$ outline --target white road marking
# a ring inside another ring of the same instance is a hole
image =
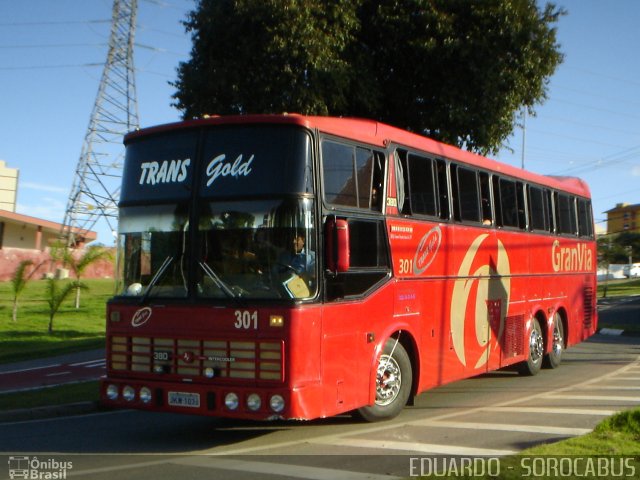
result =
[[[465,456],[504,456],[519,453],[515,450],[479,448],[454,445],[431,444],[418,442],[408,442],[389,440],[374,440],[358,438],[340,438],[336,437],[333,439],[313,439],[309,443],[335,446],[382,449],[387,451],[392,450],[410,452],[416,452],[432,454],[456,455]]]
[[[106,360],[104,359],[96,359],[88,361],[87,361],[70,364],[69,366],[75,367],[80,366],[85,366],[89,368],[94,366],[106,364]]]
[[[550,394],[546,396],[549,398],[560,399],[583,400],[613,401],[629,402],[640,403],[640,397],[624,396],[608,396],[586,395],[559,394],[558,394]]]
[[[65,372],[61,372],[51,373],[44,376],[49,377],[53,377],[57,376],[68,375],[72,373],[69,371],[63,371]]]
[[[486,411],[500,412],[527,413],[558,414],[606,416],[610,416],[618,412],[617,410],[601,409],[586,409],[566,408],[544,407],[482,407],[481,410]]]
[[[32,371],[50,368],[53,368],[61,366],[63,364],[50,364],[52,365],[47,365],[43,366],[30,368],[15,370],[10,371],[0,372],[0,375],[4,375]]]
[[[635,390],[640,390],[640,386],[635,386],[613,385],[592,385],[594,386],[584,387],[585,389],[600,390]]]
[[[411,422],[410,425],[415,426],[437,427],[446,428],[501,431],[537,433],[561,435],[569,435],[573,436],[582,435],[591,432],[593,429],[560,427],[537,425],[508,424],[494,423],[469,422],[435,421],[425,420],[423,421]]]

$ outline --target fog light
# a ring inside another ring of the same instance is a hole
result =
[[[273,395],[270,399],[270,406],[273,411],[277,413],[279,413],[283,411],[285,407],[285,403],[284,398],[280,395]]]
[[[147,387],[142,387],[144,388],[141,388],[139,396],[141,401],[146,404],[150,403],[152,399],[152,394],[151,390]]]
[[[106,391],[106,395],[108,399],[114,401],[118,399],[119,394],[119,390],[117,385],[112,384],[107,387]]]
[[[247,399],[247,407],[252,411],[256,411],[260,409],[261,405],[261,397],[257,394],[253,394],[249,395]]]
[[[226,407],[230,410],[235,410],[238,408],[239,404],[239,400],[238,395],[232,392],[228,393],[225,397],[225,403]]]
[[[129,386],[125,386],[123,390],[123,397],[126,401],[130,402],[134,400],[135,398],[135,390],[133,387]]]
[[[215,374],[215,373],[214,369],[210,367],[207,367],[204,372],[205,377],[208,378],[213,378]]]

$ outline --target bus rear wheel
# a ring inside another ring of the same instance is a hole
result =
[[[357,410],[355,414],[367,422],[372,422],[390,419],[398,415],[406,404],[410,394],[412,385],[412,368],[410,359],[406,351],[397,339],[390,338],[386,342],[378,362],[376,376],[376,392],[374,404]]]
[[[564,350],[564,328],[561,316],[557,312],[554,316],[553,326],[552,343],[550,351],[544,358],[544,366],[548,368],[556,368],[560,365],[562,358],[562,354]]]
[[[529,351],[527,360],[523,362],[519,365],[519,373],[523,375],[534,376],[540,371],[542,365],[544,354],[544,340],[541,327],[538,319],[534,317],[528,343],[528,349]]]

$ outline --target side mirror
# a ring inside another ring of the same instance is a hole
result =
[[[349,236],[349,229],[348,222],[344,219],[340,219],[333,217],[329,217],[326,222],[325,237],[325,248],[327,268],[331,271],[337,273],[343,273],[349,270],[350,263]]]

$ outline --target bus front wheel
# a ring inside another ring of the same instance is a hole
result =
[[[542,365],[544,354],[544,340],[541,327],[538,319],[534,317],[528,343],[528,349],[529,351],[527,360],[523,362],[519,365],[519,374],[526,375],[532,376],[537,374],[540,370]]]
[[[374,404],[358,409],[356,413],[361,418],[367,421],[372,422],[390,419],[398,415],[405,406],[410,395],[412,384],[412,368],[410,359],[406,351],[397,339],[391,338],[386,341],[381,355],[378,361],[376,375],[376,392]]]

